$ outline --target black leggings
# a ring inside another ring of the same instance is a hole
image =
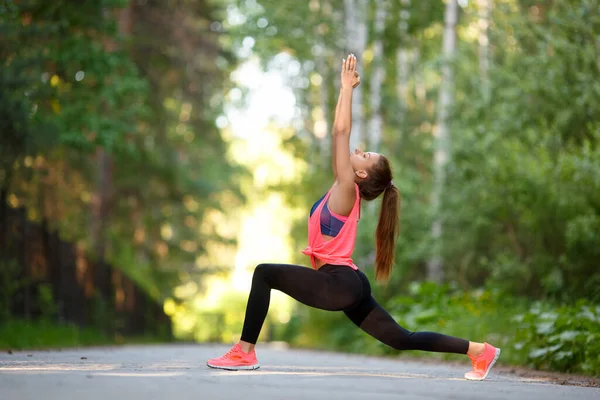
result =
[[[281,264],[260,264],[256,268],[253,275],[252,285],[247,306],[241,340],[252,344],[256,343],[269,308],[271,288],[282,291],[303,304],[316,308],[331,311],[344,311],[350,320],[364,331],[385,344],[397,350],[420,350],[436,352],[467,354],[469,344],[467,340],[431,332],[410,332],[399,325],[374,299],[371,294],[371,288],[367,277],[361,271],[345,266],[325,265],[318,270],[300,266]]]

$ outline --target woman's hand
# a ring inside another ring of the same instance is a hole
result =
[[[341,79],[341,83],[342,89],[349,88],[353,88],[360,83],[360,78],[356,70],[356,58],[353,54],[349,54],[347,58],[343,60],[342,65]]]

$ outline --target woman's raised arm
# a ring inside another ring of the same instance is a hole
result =
[[[351,166],[349,156],[350,154],[349,141],[352,125],[352,95],[353,89],[352,84],[356,67],[356,59],[354,55],[350,55],[342,62],[341,83],[341,92],[339,108],[333,127],[333,138],[334,146],[332,146],[333,152],[332,156],[335,158],[335,167],[337,174],[338,182],[349,189],[354,190],[354,172]]]
[[[338,125],[339,127],[338,119],[340,114],[340,110],[342,101],[342,96],[343,88],[341,86],[335,110],[333,125],[332,130],[332,136],[334,137],[332,141],[332,168],[334,175],[334,179],[337,180],[338,179],[337,164],[336,160],[337,158],[337,140],[335,140],[335,130]],[[360,83],[360,77],[359,73],[355,69],[352,83],[352,88],[358,87]],[[348,61],[344,60],[343,64]]]

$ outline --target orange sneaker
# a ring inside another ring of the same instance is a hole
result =
[[[222,357],[210,359],[207,362],[207,366],[213,368],[229,370],[254,370],[260,367],[257,360],[255,351],[253,349],[251,353],[245,353],[241,348],[240,344],[238,343],[224,355]]]
[[[485,348],[483,353],[477,357],[473,357],[469,356],[472,361],[473,370],[465,374],[464,377],[468,380],[484,380],[497,360],[501,352],[501,349],[493,347],[487,343],[484,343]]]

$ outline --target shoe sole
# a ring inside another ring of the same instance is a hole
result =
[[[220,369],[232,371],[243,370],[255,370],[260,368],[260,364],[258,364],[247,366],[222,366],[212,365],[208,363],[207,362],[207,366],[214,369]]]
[[[496,351],[494,359],[491,362],[489,366],[486,371],[485,375],[481,378],[477,379],[469,378],[464,378],[468,380],[479,381],[485,380],[489,373],[499,357],[501,352],[501,350],[500,348],[496,348]]]

